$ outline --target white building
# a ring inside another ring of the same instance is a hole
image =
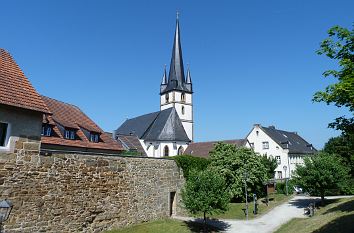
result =
[[[185,77],[185,72],[183,64],[182,51],[180,37],[179,19],[177,18],[175,34],[169,73],[168,78],[165,67],[160,89],[160,111],[143,115],[135,118],[126,120],[114,133],[114,138],[121,141],[124,136],[135,136],[139,141],[144,149],[147,156],[152,157],[174,156],[178,154],[183,154],[188,145],[193,139],[193,113],[192,82],[189,67],[187,73],[187,77]]]
[[[249,147],[253,148],[255,152],[264,155],[275,158],[278,162],[278,166],[275,171],[275,179],[287,178],[291,177],[296,168],[296,164],[303,164],[303,160],[304,156],[313,155],[317,150],[309,143],[295,132],[290,132],[276,129],[274,126],[264,127],[256,123],[253,128],[247,137],[249,143]]]

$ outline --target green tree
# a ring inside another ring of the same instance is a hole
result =
[[[269,179],[273,179],[274,177],[275,169],[276,169],[278,165],[276,159],[272,157],[268,157],[267,155],[264,155],[260,158],[262,158],[262,162],[265,167],[267,170],[267,178]]]
[[[189,155],[180,155],[171,157],[171,158],[176,161],[177,164],[181,169],[182,167],[184,178],[188,180],[191,169],[192,170],[199,170],[197,171],[205,170],[208,166],[210,162],[211,161],[205,158],[197,157]]]
[[[325,192],[330,189],[337,189],[341,187],[341,185],[348,181],[349,175],[348,176],[349,169],[342,164],[340,157],[322,152],[321,152],[313,156],[304,158],[304,166],[297,166],[294,177],[296,183],[300,185],[311,194],[315,194],[319,193],[321,197],[321,204],[324,205]]]
[[[255,153],[253,150],[245,148],[239,148],[234,145],[222,143],[217,143],[212,151],[210,152],[211,162],[209,166],[223,176],[226,182],[226,188],[230,193],[233,198],[244,198],[244,176],[247,172],[247,186],[250,191],[250,195],[252,195],[252,192],[257,194],[257,196],[262,196],[264,193],[264,183],[267,179],[267,171],[266,167],[262,164],[262,157]]]
[[[343,162],[350,167],[351,172],[351,176],[354,177],[354,136],[353,134],[351,138],[350,135],[343,135],[329,139],[327,143],[325,145],[323,151],[330,154],[334,154],[338,155],[343,158]]]
[[[204,226],[206,229],[206,214],[212,214],[215,212],[223,211],[227,210],[229,201],[230,201],[230,196],[228,192],[226,192],[224,188],[226,184],[224,178],[214,171],[209,170],[197,171],[190,171],[189,177],[182,192],[182,199],[185,206],[190,213],[195,214],[199,213],[203,213],[204,219]]]
[[[339,66],[339,70],[328,70],[323,73],[324,77],[333,76],[337,81],[337,82],[326,87],[324,91],[316,92],[312,101],[320,102],[324,102],[328,104],[333,104],[338,107],[345,107],[352,113],[354,112],[354,26],[352,30],[337,26],[330,28],[328,32],[329,37],[322,42],[317,53],[321,55],[323,54],[332,59],[338,61]],[[329,124],[329,127],[340,130],[345,134],[354,135],[354,120],[353,113],[349,117],[343,116],[336,118],[334,122]]]

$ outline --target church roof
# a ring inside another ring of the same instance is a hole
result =
[[[134,135],[141,139],[149,141],[178,141],[191,142],[187,135],[185,131],[181,121],[174,107],[160,111],[147,114],[131,119],[126,120],[115,132],[116,135]]]
[[[169,74],[167,83],[164,82],[165,77],[164,75],[163,80],[161,86],[161,94],[174,90],[177,90],[185,92],[192,92],[192,83],[186,83],[184,71],[181,43],[180,38],[180,34],[179,19],[177,18],[176,24],[176,28],[175,32],[174,41],[172,52],[172,56],[171,58]]]

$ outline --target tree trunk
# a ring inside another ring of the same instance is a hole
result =
[[[324,193],[325,193],[323,189],[321,192],[321,205],[324,206],[325,204]]]
[[[206,212],[204,212],[204,225],[203,223],[204,227],[203,225],[204,231],[206,233],[207,231],[207,227],[206,216]]]

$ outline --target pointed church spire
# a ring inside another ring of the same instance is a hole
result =
[[[170,66],[169,77],[169,82],[172,82],[172,87],[178,89],[183,88],[183,85],[185,81],[184,70],[182,54],[182,51],[180,37],[179,17],[179,13],[177,12],[176,26],[173,46],[172,55]]]
[[[164,66],[164,71],[162,80],[161,85],[167,85],[167,81],[166,68],[166,63]]]
[[[187,92],[192,93],[192,90],[191,83],[186,84],[183,61],[181,43],[180,33],[179,20],[179,12],[177,12],[176,21],[176,27],[174,36],[174,40],[170,65],[169,73],[168,77],[167,82],[165,85],[161,84],[160,93],[161,95],[171,91],[175,90],[183,92]]]

